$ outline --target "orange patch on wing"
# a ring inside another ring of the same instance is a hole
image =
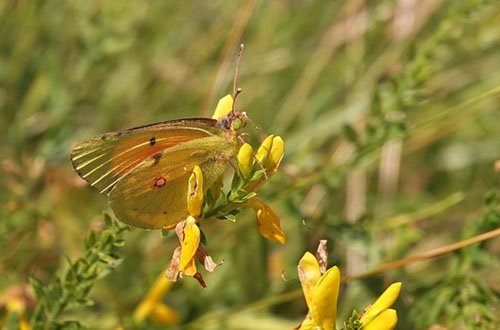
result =
[[[124,176],[141,163],[151,157],[161,157],[161,151],[174,146],[200,137],[199,136],[187,135],[176,136],[165,138],[153,136],[150,139],[146,139],[142,136],[130,138],[118,144],[113,151],[112,157],[111,168],[117,168],[121,176]]]

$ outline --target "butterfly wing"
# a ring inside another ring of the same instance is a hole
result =
[[[73,166],[79,175],[102,193],[108,194],[118,181],[143,162],[158,154],[164,150],[189,141],[211,136],[221,136],[225,134],[224,130],[215,127],[216,121],[211,119],[199,118],[169,121],[105,134],[88,139],[75,147],[72,152],[71,159]]]
[[[125,223],[141,228],[156,229],[179,222],[185,219],[187,215],[187,199],[188,179],[195,165],[200,166],[203,172],[205,189],[211,186],[224,171],[228,164],[227,160],[235,157],[238,147],[236,139],[228,140],[224,137],[214,135],[182,143],[164,150],[159,156],[145,160],[117,182],[109,195],[110,205],[118,219]]]

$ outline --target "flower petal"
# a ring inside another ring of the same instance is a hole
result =
[[[181,247],[179,246],[174,250],[172,258],[169,263],[167,267],[167,269],[165,273],[165,277],[170,281],[174,282],[177,281],[180,276],[179,263],[180,263]]]
[[[251,175],[252,168],[254,161],[253,149],[251,145],[247,143],[246,143],[241,146],[241,147],[238,153],[237,158],[238,165],[240,172],[240,173],[243,178],[247,178]]]
[[[396,310],[392,309],[387,309],[379,315],[372,321],[362,328],[365,330],[393,330],[396,325],[398,319]]]
[[[258,162],[263,166],[265,166],[267,160],[272,147],[274,135],[269,135],[262,143],[258,150],[257,151],[256,156],[255,156]]]
[[[268,156],[264,166],[268,175],[270,176],[275,173],[283,157],[284,153],[284,142],[281,137],[278,136],[273,138],[271,149]]]
[[[196,218],[200,216],[202,212],[204,195],[203,190],[203,175],[200,167],[197,164],[193,169],[193,171],[189,178],[188,183],[187,206],[189,214]]]
[[[189,215],[185,225],[184,232],[184,238],[181,245],[182,249],[181,254],[179,265],[179,269],[188,275],[193,275],[189,272],[193,270],[194,261],[194,257],[198,248],[200,241],[200,231],[198,227],[195,223],[196,219]]]
[[[396,282],[389,286],[379,298],[375,302],[364,314],[361,319],[361,323],[365,325],[369,323],[380,314],[387,309],[392,306],[395,301],[398,297],[400,292],[402,283],[400,282]]]
[[[280,220],[276,213],[263,201],[259,197],[254,197],[244,202],[249,206],[253,208],[256,213],[257,218],[257,222],[258,228],[261,234],[266,238],[272,241],[277,241],[281,243],[285,243],[286,239],[285,235],[281,228],[280,224]]]
[[[222,117],[229,113],[232,109],[233,104],[233,100],[231,95],[227,95],[222,98],[219,101],[216,108],[212,118],[217,120]]]
[[[307,304],[307,305],[311,311],[312,307],[312,298],[315,287],[321,276],[320,268],[319,264],[317,260],[310,252],[306,252],[299,262],[298,267],[298,274]]]
[[[183,269],[183,273],[189,276],[194,276],[196,273],[197,275],[197,269],[195,261],[195,259],[193,258],[189,260],[187,264]]]
[[[318,329],[318,326],[310,316],[309,313],[306,317],[306,319],[301,323],[299,328],[296,330],[313,330]]]
[[[314,320],[322,329],[327,330],[335,329],[335,325],[337,312],[337,304],[340,282],[340,273],[338,268],[334,266],[321,276],[313,292],[312,300],[313,300],[311,312]]]

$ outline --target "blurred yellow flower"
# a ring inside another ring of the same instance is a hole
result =
[[[233,99],[231,95],[227,95],[220,99],[218,103],[215,111],[212,117],[212,118],[217,120],[227,114],[232,110],[233,103]]]
[[[277,241],[281,243],[285,243],[286,239],[285,235],[281,228],[280,220],[276,213],[271,209],[269,205],[256,196],[244,202],[244,204],[253,208],[256,213],[257,219],[257,223],[259,231],[264,237],[272,241]]]
[[[170,289],[173,283],[165,278],[164,274],[160,274],[146,295],[136,308],[133,314],[133,318],[134,322],[139,323],[149,317],[157,323],[173,325],[178,321],[178,313],[170,307],[162,303],[162,300],[164,296]]]

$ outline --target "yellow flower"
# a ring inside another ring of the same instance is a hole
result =
[[[245,202],[245,205],[252,207],[256,213],[257,219],[257,223],[259,231],[264,237],[272,241],[277,241],[281,243],[285,243],[286,239],[285,235],[281,228],[280,224],[280,220],[276,213],[263,201],[257,197],[253,197]]]
[[[203,177],[201,169],[197,164],[193,169],[193,171],[189,179],[188,184],[187,205],[189,214],[197,219],[201,215],[203,206],[203,200],[204,196],[203,191]]]
[[[248,191],[256,191],[260,189],[269,179],[277,170],[283,157],[284,153],[284,142],[282,138],[278,136],[269,135],[264,141],[259,148],[255,156],[260,168],[258,169],[262,169],[266,172],[261,178],[247,185],[245,189]]]
[[[257,161],[263,166],[264,166],[272,147],[274,135],[269,135],[262,143],[258,150],[257,149],[256,157]]]
[[[339,270],[336,266],[331,268],[321,275],[319,263],[311,253],[307,252],[300,261],[298,267],[299,276],[311,317],[306,319],[302,324],[300,330],[313,329],[318,326],[320,329],[329,330],[335,329],[336,316],[337,312],[337,301],[340,283],[340,274]]]
[[[253,149],[251,145],[247,143],[246,143],[241,146],[241,147],[238,153],[237,158],[238,165],[240,172],[241,176],[246,179],[248,179],[252,171],[253,164],[254,162],[254,158]]]
[[[176,323],[179,315],[170,307],[162,303],[163,296],[169,291],[173,283],[165,278],[163,274],[160,275],[150,289],[147,294],[136,308],[133,314],[133,318],[134,322],[139,323],[148,317],[149,317],[158,323],[172,325]]]
[[[186,275],[193,276],[197,273],[195,262],[196,251],[197,251],[199,246],[200,240],[200,230],[196,224],[196,220],[193,216],[188,216],[185,224],[184,231],[184,237],[181,246],[181,253],[179,265],[179,270],[186,274]]]
[[[276,171],[280,164],[284,154],[284,142],[281,137],[278,136],[273,138],[273,142],[272,147],[267,160],[265,164],[266,171],[268,175],[272,175]]]
[[[386,309],[385,311],[380,314],[363,328],[365,330],[393,330],[396,325],[398,319],[396,310],[392,309]]]
[[[215,111],[212,117],[212,118],[217,120],[222,117],[229,113],[232,109],[233,104],[233,100],[231,95],[227,95],[222,98],[219,101]]]
[[[401,289],[402,283],[400,282],[396,282],[389,286],[379,298],[375,302],[372,306],[369,307],[360,320],[363,325],[367,325],[378,316],[394,304],[395,301],[398,297]]]

